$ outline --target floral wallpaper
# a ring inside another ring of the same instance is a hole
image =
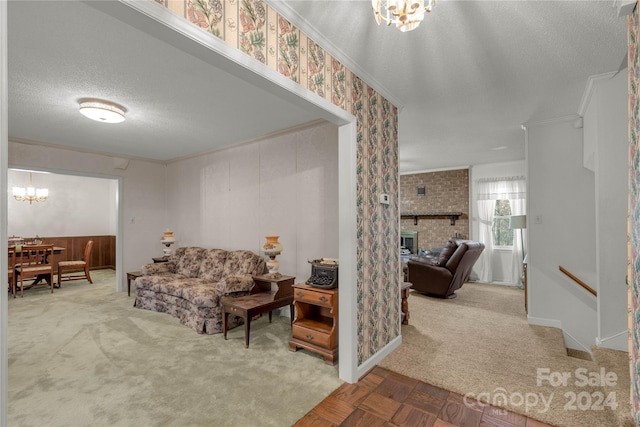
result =
[[[400,263],[398,247],[399,233],[397,196],[399,191],[398,168],[398,109],[312,40],[261,0],[155,0],[161,4],[203,29],[304,87],[356,116],[357,170],[357,302],[358,365],[362,364],[399,335]],[[382,193],[393,195],[390,205],[381,205],[377,197]]]
[[[253,57],[262,63],[266,65],[266,10],[265,5],[261,2],[254,2],[243,0],[239,9],[239,19],[242,27],[239,33],[239,44],[238,48],[243,52]]]
[[[629,243],[628,276],[630,285],[629,294],[629,348],[631,383],[631,397],[632,411],[637,424],[640,425],[640,273],[640,259],[639,255],[640,241],[640,155],[638,143],[638,137],[640,130],[640,107],[638,97],[638,90],[640,83],[640,62],[638,50],[639,24],[638,8],[628,17],[628,60],[629,82],[629,155],[630,168],[629,172],[629,219],[628,223]]]
[[[300,31],[282,17],[278,17],[278,57],[277,61],[278,65],[278,71],[283,75],[290,78],[296,82],[300,82],[299,72],[300,56],[299,51]]]
[[[191,22],[200,27],[205,29],[217,37],[223,38],[224,32],[224,25],[223,21],[224,11],[224,5],[222,0],[189,0],[187,3],[187,10],[188,18]]]

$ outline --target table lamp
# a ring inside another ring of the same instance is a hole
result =
[[[282,244],[278,241],[279,237],[278,235],[272,234],[265,236],[266,242],[263,247],[263,251],[269,258],[266,264],[269,271],[269,275],[274,278],[280,277],[280,273],[278,272],[279,266],[279,262],[275,257],[282,252],[283,248]]]

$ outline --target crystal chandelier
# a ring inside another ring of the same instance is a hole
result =
[[[403,32],[411,31],[418,27],[424,18],[425,14],[430,12],[436,6],[437,0],[372,0],[372,6],[376,21],[378,25],[383,21],[390,25],[395,24],[398,29]]]
[[[48,189],[37,189],[33,186],[32,181],[32,174],[30,171],[29,184],[27,188],[19,187],[13,187],[12,193],[14,198],[18,201],[29,201],[30,205],[34,201],[38,202],[42,201],[46,201],[48,197]]]

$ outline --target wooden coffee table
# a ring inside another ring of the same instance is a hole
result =
[[[224,298],[222,302],[223,308],[223,329],[224,339],[227,340],[227,331],[228,315],[233,314],[243,318],[245,327],[245,347],[249,348],[250,330],[251,318],[267,312],[269,313],[269,322],[271,323],[273,310],[289,305],[291,312],[291,318],[293,319],[294,315],[293,296],[289,296],[279,299],[274,299],[276,292],[262,292],[242,297],[234,298]]]
[[[223,319],[223,329],[224,339],[227,340],[228,320],[228,315],[233,314],[243,318],[245,327],[245,347],[249,348],[250,328],[251,321],[254,317],[267,312],[269,313],[269,321],[271,324],[272,318],[272,311],[285,306],[289,305],[292,322],[294,317],[293,291],[291,286],[296,278],[292,276],[280,276],[276,278],[272,278],[267,275],[253,276],[255,284],[251,295],[235,298],[227,297],[222,299]],[[271,290],[273,284],[277,285],[277,290]]]

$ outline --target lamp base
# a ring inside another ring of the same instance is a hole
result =
[[[279,266],[279,262],[274,256],[269,258],[269,259],[266,263],[266,265],[269,271],[269,274],[274,274],[278,273]]]

